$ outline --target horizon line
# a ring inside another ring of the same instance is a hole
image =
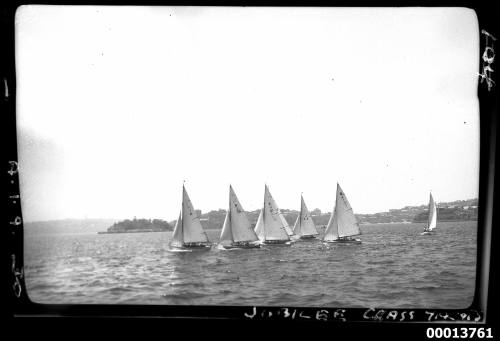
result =
[[[50,221],[78,220],[116,220],[131,219],[129,218],[105,217],[86,217],[82,218],[72,217],[66,217],[64,218],[57,218],[42,220],[23,220],[23,223],[52,222]],[[386,211],[377,212],[373,213],[353,213],[356,215],[370,215],[382,213],[387,213],[391,210],[397,209],[402,209],[408,207],[419,207],[428,205],[426,203],[420,205],[406,206],[399,208],[391,208]],[[451,201],[443,202],[436,202],[436,205],[460,201],[475,200],[479,200],[479,198],[470,198],[466,199],[459,199]],[[217,209],[212,209],[204,212],[203,214],[215,211],[219,211],[221,210],[225,211],[228,209],[219,208]],[[299,211],[286,208],[280,208],[280,211],[286,210],[289,211]],[[141,217],[136,219],[163,219],[159,218],[145,218]],[[245,212],[253,212],[261,209],[256,209],[254,210],[245,210]],[[309,210],[311,212],[320,208],[314,208]],[[326,214],[331,213],[331,210],[326,212],[321,212]],[[176,219],[171,220],[164,220],[167,221],[175,221]],[[194,208],[198,211],[199,209]]]

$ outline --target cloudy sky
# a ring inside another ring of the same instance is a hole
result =
[[[333,210],[336,185],[339,181],[356,213],[371,213],[426,203],[431,190],[437,202],[471,198],[478,196],[479,146],[479,110],[477,94],[479,63],[479,30],[475,11],[462,8],[291,8],[22,6],[16,14],[16,49],[18,140],[23,217],[26,221],[68,218],[129,218],[134,216],[175,220],[180,209],[183,180],[195,207],[204,211],[228,206],[228,185],[232,184],[245,210],[261,208],[265,182],[281,208],[299,209],[301,191],[310,209]]]

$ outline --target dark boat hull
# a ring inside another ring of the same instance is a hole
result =
[[[359,239],[337,239],[339,240],[331,241],[323,241],[324,243],[333,244],[343,244],[347,245],[348,244],[360,244],[363,242]]]
[[[299,239],[304,240],[310,240],[318,238],[315,236],[317,235],[303,235],[305,236],[300,236]]]
[[[243,244],[241,245],[235,244],[233,245],[221,245],[221,248],[229,250],[232,249],[248,249],[259,248],[262,246],[259,244]]]
[[[210,250],[212,246],[213,245],[207,244],[185,244],[182,246],[171,246],[171,248],[175,250],[186,251],[197,251]]]
[[[292,241],[288,240],[265,240],[261,242],[263,245],[272,246],[290,246],[292,243]]]

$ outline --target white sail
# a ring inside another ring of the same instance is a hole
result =
[[[226,214],[223,226],[219,240],[219,243],[223,245],[229,245],[233,243],[233,237],[231,229],[230,215],[229,210]]]
[[[284,225],[280,216],[280,212],[269,191],[267,186],[265,186],[265,194],[263,218],[264,224],[265,236],[265,240],[289,240],[289,236],[285,229],[285,225]]]
[[[300,211],[295,221],[293,229],[293,233],[296,235],[298,235],[300,232],[300,222],[301,216]]]
[[[182,211],[181,211],[177,220],[175,226],[171,242],[169,243],[173,246],[176,246],[181,247],[183,244],[183,240],[182,221]]]
[[[302,196],[301,197],[301,207],[298,219],[298,225],[296,221],[296,223],[293,230],[294,234],[302,236],[306,236],[317,235],[318,233],[314,224],[313,220]]]
[[[199,218],[183,185],[183,200],[182,219],[183,237],[184,243],[202,243],[209,242],[208,238],[202,226]]]
[[[323,237],[323,240],[328,241],[334,241],[339,239],[338,230],[338,224],[336,210],[337,207],[335,206],[331,214],[329,221],[325,230],[325,233]]]
[[[290,236],[294,234],[292,230],[289,225],[284,216],[279,209],[274,199],[270,194],[267,185],[265,186],[266,192],[267,193],[269,193],[269,200],[271,204],[273,211],[279,212],[278,213],[278,215],[282,225],[288,235]]]
[[[429,207],[428,227],[428,230],[432,230],[436,228],[437,224],[437,210],[436,205],[432,196],[432,194],[430,194]]]
[[[338,222],[338,231],[339,237],[345,237],[359,235],[360,231],[359,225],[355,217],[351,206],[349,203],[345,194],[340,187],[338,183],[337,186],[336,210]]]
[[[259,239],[260,240],[265,240],[264,218],[264,209],[261,209],[258,217],[256,225],[254,229],[255,232]]]
[[[254,230],[252,230],[250,222],[247,217],[234,191],[230,185],[230,205],[229,209],[230,215],[230,224],[232,235],[233,241],[238,242],[251,242],[256,241],[259,239]]]
[[[280,212],[279,216],[282,223],[286,232],[289,236],[292,236],[294,233],[292,229],[289,225],[284,216],[283,213]]]
[[[339,184],[337,184],[336,203],[325,232],[323,239],[328,241],[332,241],[336,240],[340,237],[347,237],[361,234],[359,226],[353,212],[352,208]]]

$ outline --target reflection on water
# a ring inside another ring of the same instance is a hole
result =
[[[441,222],[434,236],[420,236],[423,224],[362,225],[362,245],[324,245],[317,240],[298,242],[290,247],[268,247],[257,249],[224,251],[214,248],[209,251],[170,253],[168,247],[171,232],[121,234],[69,233],[50,233],[27,229],[25,239],[25,270],[28,295],[33,301],[41,303],[93,303],[251,305],[359,307],[440,308],[465,308],[472,302],[474,287],[476,259],[476,222]],[[217,242],[219,231],[209,229],[208,234],[212,241]]]

